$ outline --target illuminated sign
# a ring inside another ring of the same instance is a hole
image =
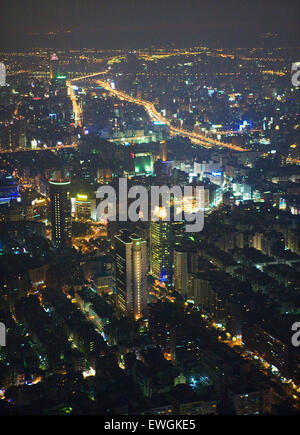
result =
[[[88,196],[86,195],[82,195],[78,194],[77,197],[77,199],[82,200],[87,200],[88,198]]]
[[[72,183],[69,181],[64,182],[60,182],[52,181],[50,179],[49,183],[53,185],[63,186],[64,185],[69,185]]]

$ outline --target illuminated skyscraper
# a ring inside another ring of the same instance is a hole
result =
[[[72,245],[72,233],[71,208],[70,181],[64,180],[54,181],[56,180],[51,180],[50,183],[51,218],[52,232],[52,240],[54,244],[58,247],[65,248],[70,248]]]
[[[11,121],[3,125],[0,130],[0,148],[4,150],[8,150],[12,151],[21,148],[26,148],[26,125],[24,117],[16,117]]]
[[[172,223],[164,220],[164,209],[165,208],[161,207],[157,215],[160,219],[157,221],[151,221],[150,226],[150,267],[152,275],[157,279],[166,280],[170,281],[172,276],[173,248],[173,238]]]
[[[174,286],[176,291],[184,295],[188,294],[187,293],[188,281],[188,252],[179,246],[174,249]]]
[[[115,244],[116,252],[115,256],[116,264],[116,277],[117,303],[118,307],[128,316],[137,319],[146,314],[147,308],[147,243],[139,237],[131,233],[127,230],[122,230],[119,235],[115,235]]]
[[[75,217],[78,219],[91,219],[96,220],[96,199],[93,199],[88,196],[90,195],[82,194],[77,194],[76,198],[75,199]]]
[[[50,77],[51,81],[55,80],[59,74],[59,60],[56,54],[55,53],[51,56],[50,61]]]
[[[166,140],[164,140],[160,142],[160,159],[164,162],[168,161],[167,160],[167,145]]]

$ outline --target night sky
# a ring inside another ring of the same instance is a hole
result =
[[[296,44],[300,41],[300,0],[222,0],[182,0],[104,0],[31,0],[21,1],[1,0],[0,13],[1,47],[34,46],[62,46],[62,48],[87,46],[100,48],[137,47],[146,44],[162,44],[172,42],[183,45],[207,41],[216,41],[235,46],[252,44],[259,41],[261,34],[267,32],[278,33],[282,41],[287,41]],[[54,35],[45,35],[49,32],[54,32]]]

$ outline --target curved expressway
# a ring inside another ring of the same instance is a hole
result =
[[[192,142],[207,148],[214,146],[225,148],[236,151],[243,152],[248,150],[241,147],[225,143],[205,136],[198,133],[191,132],[174,126],[172,125],[170,120],[162,116],[155,108],[154,104],[145,100],[133,97],[121,91],[113,89],[109,83],[101,80],[96,80],[97,84],[102,87],[110,93],[122,100],[139,105],[144,107],[151,119],[167,125],[172,135],[180,135],[189,138]],[[73,79],[67,82],[70,97],[73,105],[73,109],[75,116],[75,124],[81,126],[81,110],[77,102],[72,86],[72,82],[92,78],[93,78],[101,74],[107,73],[108,71],[97,73]]]

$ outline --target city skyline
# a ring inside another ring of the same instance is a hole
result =
[[[299,9],[297,1],[216,1],[120,1],[69,0],[45,2],[5,2],[0,17],[0,229],[0,415],[92,415],[100,417],[100,427],[109,430],[202,430],[205,415],[217,416],[260,415],[300,415],[300,64],[298,35]]]

